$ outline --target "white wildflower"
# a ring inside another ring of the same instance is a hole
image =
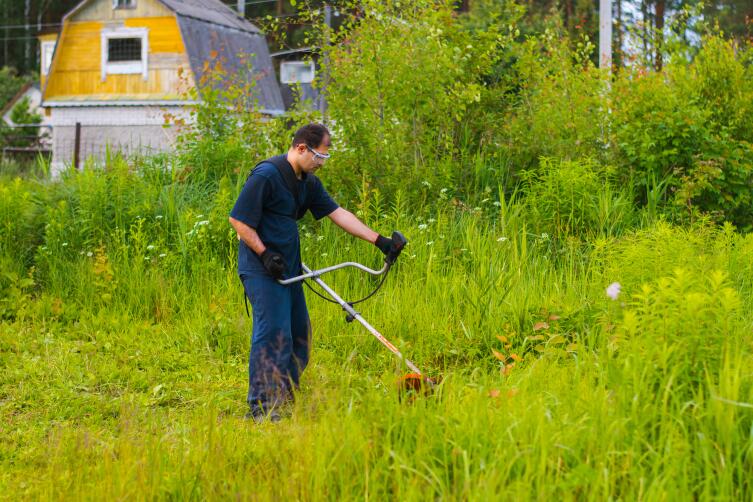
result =
[[[621,286],[618,282],[614,282],[609,285],[606,290],[606,295],[610,297],[612,300],[616,300],[618,297],[621,291]]]

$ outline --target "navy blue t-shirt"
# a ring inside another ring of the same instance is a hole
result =
[[[248,178],[232,210],[230,216],[255,229],[264,245],[271,250],[282,254],[287,266],[285,277],[299,275],[301,271],[300,240],[296,221],[293,217],[295,206],[294,199],[278,169],[270,162],[262,162],[256,167]],[[306,210],[310,210],[313,216],[318,220],[330,214],[340,206],[329,195],[318,178],[311,174],[304,174],[303,179],[298,181],[300,214],[304,215]],[[255,272],[264,272],[260,257],[240,239],[238,255],[238,275]],[[292,166],[285,161],[288,167],[292,170]]]

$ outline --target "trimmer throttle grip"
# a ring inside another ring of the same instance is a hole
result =
[[[392,245],[390,249],[385,258],[385,262],[391,266],[397,259],[401,253],[407,243],[407,240],[401,232],[394,231],[391,237]]]

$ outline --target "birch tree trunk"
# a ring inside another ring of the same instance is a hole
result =
[[[31,67],[30,61],[31,59],[32,42],[31,29],[31,0],[24,0],[24,31],[25,35],[24,46],[24,59],[23,63],[24,71],[28,71]]]
[[[648,11],[648,7],[647,3],[651,0],[641,0],[640,8],[642,17],[642,35],[643,53],[646,58],[650,60],[651,59],[649,51],[649,39],[651,31],[650,28],[651,23],[649,18]]]

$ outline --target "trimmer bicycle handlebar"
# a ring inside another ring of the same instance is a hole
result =
[[[386,263],[380,270],[374,270],[356,262],[346,262],[316,270],[297,276],[288,279],[278,280],[279,284],[286,285],[302,281],[306,279],[319,277],[323,274],[347,267],[354,267],[373,275],[380,275],[386,272],[390,268],[390,264]]]
[[[312,271],[304,266],[304,270],[310,270],[301,275],[286,279],[281,279],[277,282],[282,285],[287,285],[302,281],[310,278],[315,279],[326,273],[348,267],[354,267],[359,269],[372,275],[381,275],[387,272],[395,262],[401,253],[407,243],[407,239],[399,231],[394,231],[392,235],[392,245],[389,251],[385,257],[385,265],[379,270],[374,270],[356,262],[346,262]]]

